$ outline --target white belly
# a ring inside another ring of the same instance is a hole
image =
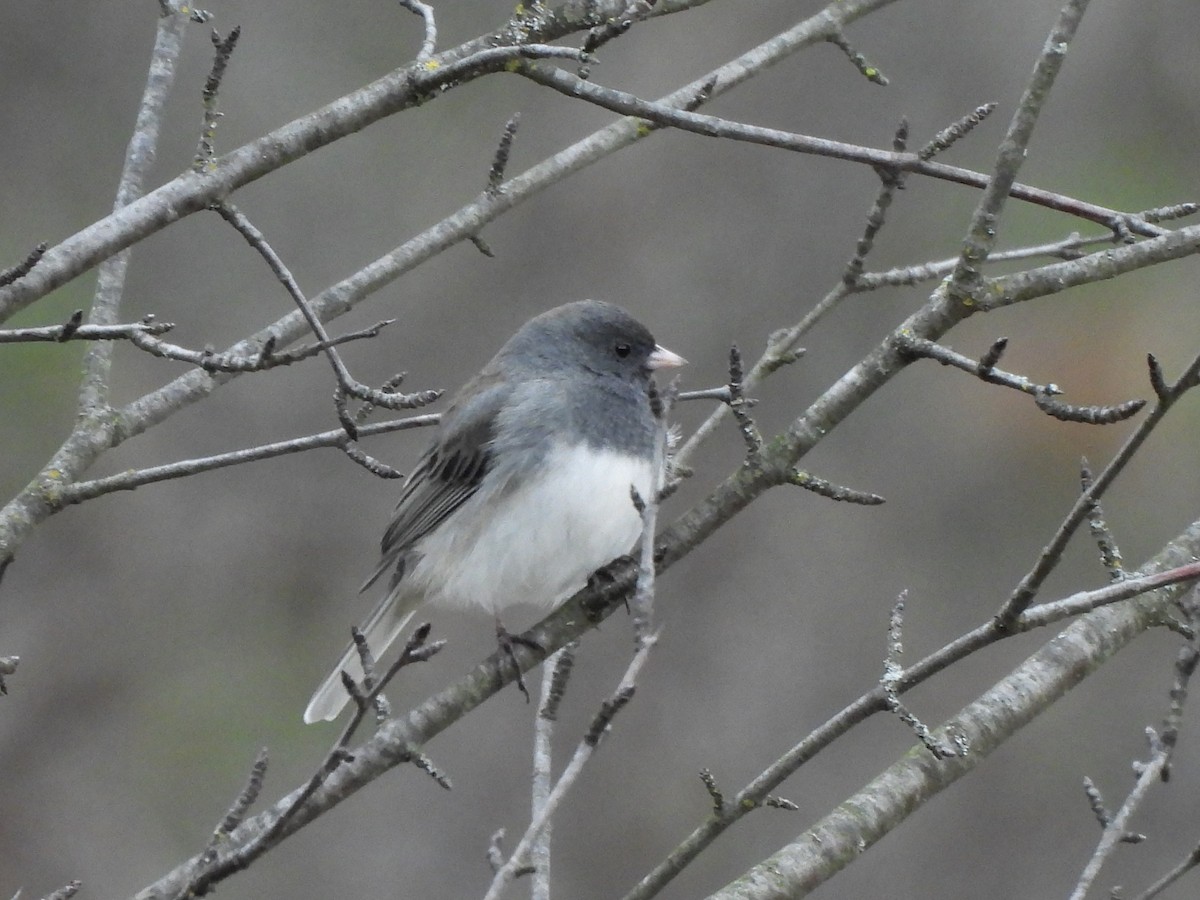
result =
[[[545,470],[534,484],[523,484],[498,496],[478,493],[460,507],[447,522],[419,544],[420,558],[405,577],[430,602],[451,606],[481,606],[496,613],[515,603],[525,602],[550,609],[584,586],[591,572],[630,550],[642,531],[641,520],[631,501],[631,485],[645,498],[651,494],[652,464],[610,451],[561,447],[551,450],[544,462]]]

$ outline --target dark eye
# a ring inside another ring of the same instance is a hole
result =
[[[615,345],[615,351],[618,357],[623,358],[628,357],[632,349],[630,345],[622,342]]]

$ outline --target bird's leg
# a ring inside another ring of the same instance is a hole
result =
[[[536,641],[521,634],[513,634],[507,630],[497,614],[496,619],[496,629],[497,643],[511,664],[515,675],[515,683],[525,698],[527,703],[531,701],[530,695],[524,681],[520,666],[514,651],[515,646],[522,645],[544,655],[546,650]]]

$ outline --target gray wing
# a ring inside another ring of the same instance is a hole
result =
[[[497,416],[511,392],[506,380],[495,370],[485,370],[465,386],[442,420],[437,440],[423,455],[405,483],[394,514],[381,542],[382,557],[379,565],[362,587],[367,588],[386,572],[391,571],[390,585],[393,589],[403,576],[406,555],[419,540],[431,532],[477,491],[492,464],[492,445]]]

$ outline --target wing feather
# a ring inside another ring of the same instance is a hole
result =
[[[497,415],[511,392],[507,383],[496,371],[488,369],[468,383],[443,418],[437,440],[423,455],[405,483],[394,514],[381,542],[382,558],[377,568],[363,585],[363,589],[374,583],[386,572],[391,572],[391,587],[395,587],[404,573],[405,559],[415,544],[439,525],[476,492],[492,465],[492,447]]]

